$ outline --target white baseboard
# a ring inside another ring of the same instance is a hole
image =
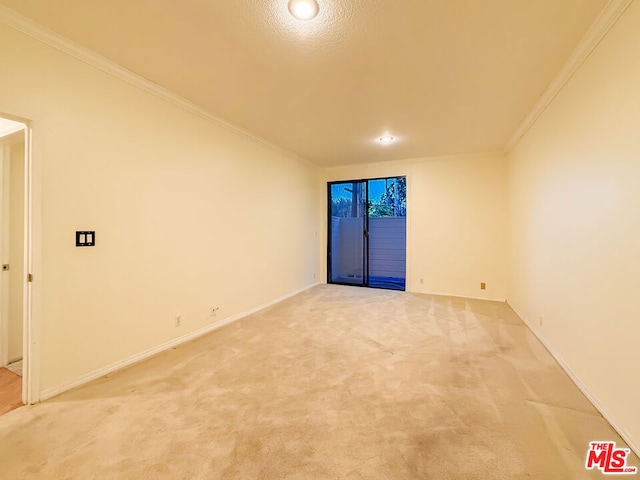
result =
[[[501,298],[487,297],[480,297],[461,295],[457,294],[441,293],[413,290],[407,290],[407,292],[412,293],[431,295],[438,296],[444,296],[458,298],[463,299],[482,300],[499,302],[504,303],[506,302],[506,298],[502,297]]]
[[[541,333],[534,329],[532,324],[524,317],[507,301],[508,305],[525,324],[529,329],[544,346],[581,391],[613,428],[623,439],[639,458],[640,456],[640,450],[633,440],[631,434],[622,427],[620,425],[597,398],[588,390],[586,386],[578,376],[555,350],[552,346]],[[601,439],[592,439],[596,441]]]
[[[507,299],[504,297],[497,298],[491,297],[480,297],[468,296],[456,294],[443,293],[439,293],[427,291],[420,291],[412,289],[406,288],[405,291],[407,293],[411,293],[428,295],[452,297],[462,299],[482,300],[499,302],[502,303],[506,303]],[[357,285],[353,285],[331,284],[325,281],[321,284],[328,285],[334,285],[350,287],[356,288],[364,288],[361,286]],[[363,287],[368,288],[370,287]]]
[[[77,387],[121,369],[149,358],[164,351],[193,340],[222,327],[290,298],[314,287],[320,283],[314,283],[257,306],[251,309],[226,318],[174,339],[152,348],[88,373],[59,385],[41,391],[39,401],[43,401],[49,399],[69,390]]]

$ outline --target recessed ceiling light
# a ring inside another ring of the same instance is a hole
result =
[[[290,0],[288,4],[288,8],[290,12],[296,19],[303,20],[310,20],[317,16],[319,12],[319,6],[316,0]]]
[[[393,136],[386,135],[379,138],[378,140],[380,143],[387,144],[392,142],[395,140]]]

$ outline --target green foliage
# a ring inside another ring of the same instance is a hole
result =
[[[386,217],[390,216],[394,216],[393,209],[390,205],[375,204],[370,199],[369,204],[369,208],[368,210],[370,219],[371,218]]]
[[[406,178],[402,177],[403,178],[395,178],[387,185],[386,190],[381,196],[378,205],[370,201],[369,208],[369,216],[373,218],[377,217],[398,216],[406,216]]]
[[[331,208],[331,215],[334,217],[351,217],[352,208],[352,204],[351,200],[344,198],[340,198],[333,200]]]

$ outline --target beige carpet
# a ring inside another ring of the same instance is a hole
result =
[[[576,388],[540,344],[505,304],[339,286],[319,286],[294,298],[143,363],[33,407],[24,407],[0,417],[0,477],[4,479],[451,479],[566,479],[605,478],[600,472],[586,472],[583,464],[589,440],[622,440]],[[640,466],[634,455],[628,464]]]

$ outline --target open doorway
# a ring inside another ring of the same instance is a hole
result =
[[[0,282],[0,415],[27,403],[25,361],[28,345],[26,339],[28,296],[27,278],[28,264],[27,260],[28,246],[27,238],[28,224],[27,208],[28,200],[28,129],[24,123],[0,117],[0,258],[2,266]]]
[[[328,183],[328,283],[362,286],[398,290],[405,290],[406,276],[406,177],[389,177],[372,179],[332,182]]]

